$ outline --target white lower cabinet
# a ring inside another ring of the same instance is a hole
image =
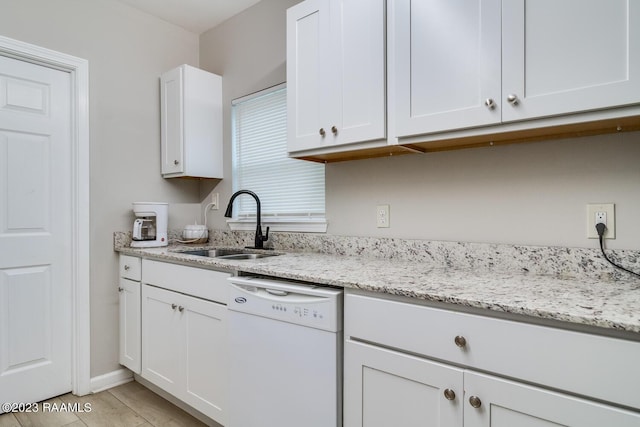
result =
[[[141,316],[142,358],[141,376],[220,424],[225,425],[228,382],[227,374],[228,358],[227,314],[226,299],[228,273],[190,267],[143,259]]]
[[[141,259],[137,257],[122,255],[119,258],[119,283],[118,287],[119,295],[119,363],[137,374],[141,373],[141,337],[140,333],[141,321]]]
[[[401,426],[406,427],[420,426],[447,427],[462,426],[463,418],[461,400],[463,386],[463,370],[417,357],[362,343],[347,340],[345,344],[344,367],[344,401],[343,414],[345,427],[357,426],[376,427]],[[444,395],[445,389],[454,400],[447,400]]]
[[[141,285],[139,281],[135,281],[123,278],[120,278],[119,291],[119,363],[126,367],[135,373],[140,375],[141,369]]]
[[[470,371],[465,371],[464,376],[465,397],[464,408],[464,426],[469,427],[512,427],[516,426],[533,427],[569,426],[590,427],[614,426],[619,427],[640,427],[640,413],[626,410],[557,392]]]
[[[634,359],[638,356],[640,343],[545,327],[448,311],[407,303],[348,293],[345,298],[344,427],[420,426],[465,427],[540,427],[563,426],[586,427],[640,427],[640,414],[637,396],[640,391]],[[513,338],[520,335],[538,350],[533,351]],[[629,357],[628,362],[611,359],[620,351]],[[581,340],[585,340],[591,354],[582,354]],[[542,373],[555,370],[560,371],[549,378]],[[604,370],[608,378],[603,380],[600,374]],[[525,378],[541,381],[535,385]],[[583,377],[587,380],[583,385],[577,377]],[[532,356],[540,363],[530,363]],[[611,403],[602,403],[602,397]]]
[[[220,422],[225,404],[227,382],[225,371],[227,350],[226,341],[226,306],[144,284],[142,290],[142,308],[143,312],[142,329],[143,364],[142,376],[153,383],[187,403],[206,415]]]

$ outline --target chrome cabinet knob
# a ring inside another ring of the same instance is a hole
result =
[[[130,269],[130,266],[126,265],[124,265],[124,270],[127,271]]]
[[[171,304],[171,307],[174,311],[177,307],[177,305],[175,304]]]
[[[519,102],[517,95],[513,94],[509,94],[507,97],[507,101],[513,106],[517,105]]]
[[[491,98],[487,98],[485,101],[485,105],[488,109],[492,110],[496,108],[496,106],[495,101]]]
[[[325,137],[326,133],[324,129],[325,128],[320,128],[319,133],[322,137]]]
[[[469,402],[472,407],[478,409],[476,408],[480,408],[482,403],[480,399],[476,396],[472,396],[469,398]]]
[[[336,126],[332,126],[331,129],[332,133],[335,135],[337,135],[338,131],[337,127]]]
[[[179,312],[183,312],[184,311],[184,307],[183,306],[179,306],[178,308]]]
[[[174,165],[178,165],[179,163],[179,161],[178,160],[174,160],[173,164],[174,162]]]
[[[444,395],[446,399],[451,401],[455,399],[456,395],[454,391],[450,389],[445,389],[444,391]]]
[[[458,346],[459,348],[463,348],[466,346],[467,342],[465,338],[465,337],[459,335],[454,338],[454,341],[457,347]]]

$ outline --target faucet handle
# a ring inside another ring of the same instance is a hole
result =
[[[268,240],[269,232],[269,228],[267,225],[266,230],[266,232],[264,236],[261,237],[263,242]]]

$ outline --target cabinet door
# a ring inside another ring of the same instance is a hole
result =
[[[178,308],[180,301],[181,294],[142,284],[142,376],[172,394],[179,395],[183,381],[183,373],[180,367],[180,354],[183,343],[181,317]]]
[[[511,0],[503,2],[503,121],[509,121],[584,111],[631,104],[640,102],[640,2],[627,0],[567,0],[560,2],[553,0]],[[517,96],[518,102],[514,105],[507,104],[506,97],[510,95]]]
[[[385,61],[386,30],[385,19],[385,0],[334,0],[331,4],[331,50],[325,59],[331,64],[337,80],[333,82],[331,92],[333,96],[327,127],[327,145],[340,145],[386,138]]]
[[[183,72],[182,66],[165,73],[161,76],[161,168],[162,174],[172,174],[184,172],[184,154],[183,149],[184,145],[183,120],[184,115]]]
[[[330,76],[333,71],[326,55],[330,50],[329,24],[329,0],[307,0],[287,10],[287,109],[288,131],[288,152],[297,151],[320,147],[331,132],[326,126],[326,107],[329,103],[329,91],[336,90],[330,83]]]
[[[386,138],[385,104],[385,0],[307,0],[287,10],[287,93],[288,115],[288,151],[293,152],[374,140]]]
[[[215,303],[187,296],[182,296],[178,310],[181,314],[181,320],[184,327],[182,349],[182,357],[184,364],[184,377],[186,381],[186,387],[184,401],[221,424],[226,424],[226,408],[228,381],[226,373],[228,364],[228,349],[226,327],[226,317],[227,309],[225,305]]]
[[[347,340],[345,344],[344,367],[344,425],[351,427],[383,427],[394,426],[413,427],[424,426],[461,427],[463,420],[463,370],[434,362],[357,342]],[[445,397],[445,389],[450,399]]]
[[[395,87],[396,136],[406,136],[499,123],[500,119],[501,77],[501,0],[496,0],[395,0],[392,12],[392,34],[393,46],[392,83]],[[492,100],[490,105],[486,105],[487,100]]]
[[[134,372],[140,374],[141,368],[141,286],[139,282],[121,278],[119,286],[119,363],[125,366]]]
[[[636,427],[640,425],[640,413],[628,411],[562,394],[473,372],[466,371],[464,375],[465,391],[464,418],[466,427],[511,427],[516,426],[539,427],[563,426],[582,427],[600,427],[605,426],[628,427]],[[478,408],[471,406],[471,398],[478,398],[475,403]]]

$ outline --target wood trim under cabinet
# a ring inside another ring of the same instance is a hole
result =
[[[327,163],[383,157],[387,157],[408,154],[433,152],[521,143],[571,138],[640,130],[640,115],[612,118],[587,122],[532,128],[463,136],[448,137],[448,134],[442,134],[442,139],[435,139],[434,135],[428,135],[434,140],[401,143],[397,145],[391,145],[380,147],[359,149],[319,154],[301,155],[291,155],[295,158],[322,163]],[[501,127],[496,127],[497,131]]]
[[[483,147],[558,139],[570,138],[622,132],[636,131],[640,130],[640,116],[627,117],[595,121],[584,123],[557,125],[549,127],[517,130],[499,133],[492,133],[486,134],[405,144],[404,146],[424,153],[468,148]]]

